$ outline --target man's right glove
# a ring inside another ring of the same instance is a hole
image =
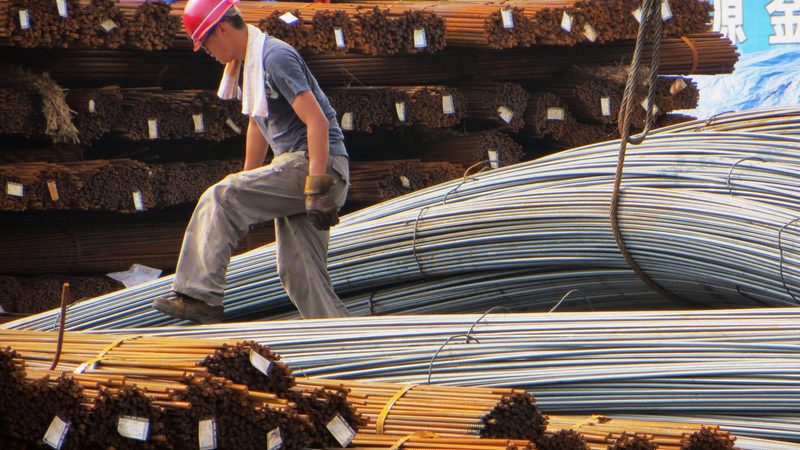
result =
[[[328,230],[333,226],[339,223],[338,210],[339,209],[330,193],[330,189],[337,182],[329,175],[325,174],[321,175],[307,176],[304,189],[306,210],[310,220],[316,229],[323,230]]]

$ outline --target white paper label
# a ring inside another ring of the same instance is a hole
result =
[[[58,13],[61,17],[65,18],[68,16],[67,9],[67,5],[65,0],[56,0],[57,7],[58,11]]]
[[[347,447],[351,442],[355,435],[354,430],[349,425],[341,416],[339,413],[326,425],[327,428],[342,447]]]
[[[572,17],[565,11],[562,16],[561,27],[565,32],[570,32],[572,31],[573,21]]]
[[[278,450],[282,448],[283,444],[280,428],[275,428],[267,433],[267,450]]]
[[[162,270],[135,263],[133,263],[128,271],[108,273],[107,276],[122,283],[126,287],[131,287],[154,280],[160,277]]]
[[[107,34],[113,30],[119,26],[111,19],[107,19],[102,22],[101,23],[100,25],[104,30]]]
[[[272,366],[272,362],[267,359],[261,355],[253,349],[251,349],[249,359],[253,367],[255,368],[265,375],[268,375],[269,371]]]
[[[395,102],[395,107],[397,116],[399,121],[401,122],[405,122],[406,120],[406,107],[404,102],[402,101],[397,101],[399,102]]]
[[[646,112],[648,109],[649,103],[647,99],[644,99],[641,103],[641,105]],[[653,104],[653,113],[657,115],[659,114],[660,110],[657,105]]]
[[[242,130],[241,129],[231,118],[227,118],[226,123],[236,134],[241,134]]]
[[[603,116],[611,116],[611,102],[609,97],[602,97],[600,100],[601,108],[601,112]]]
[[[425,29],[421,28],[415,28],[414,33],[414,48],[427,48],[426,34]]]
[[[341,27],[334,27],[334,31],[335,41],[338,49],[339,48],[345,48],[346,46],[343,31]]]
[[[48,190],[52,201],[58,201],[60,198],[58,191],[57,184],[55,180],[50,180],[48,181],[47,182]]]
[[[352,131],[353,129],[353,114],[350,112],[345,112],[342,116],[342,129]]]
[[[142,195],[140,191],[136,191],[132,193],[132,195],[135,209],[138,211],[143,211],[144,209],[144,204]]]
[[[547,110],[547,120],[555,120],[560,121],[564,120],[565,114],[565,110],[560,107],[549,107]]]
[[[30,29],[30,20],[28,11],[26,9],[22,9],[17,13],[19,14],[20,28],[24,30]]]
[[[193,114],[192,117],[193,122],[194,126],[194,131],[197,133],[201,133],[205,132],[203,114],[201,113],[197,113],[199,114]]]
[[[130,416],[120,416],[118,421],[117,428],[118,433],[122,436],[128,438],[141,441],[147,441],[149,434],[149,425],[150,427],[149,419],[140,417]]]
[[[670,5],[668,0],[662,0],[661,9],[662,20],[665,22],[670,20],[673,16]]]
[[[671,95],[675,95],[683,90],[688,87],[687,83],[681,78],[678,78],[671,84],[670,89],[670,93]]]
[[[514,112],[508,108],[504,106],[500,106],[497,110],[499,115],[503,121],[504,120],[507,124],[511,122],[514,116]]]
[[[632,11],[632,14],[635,19],[640,23],[642,22],[642,15],[643,13],[641,8],[637,8],[636,10]]]
[[[6,192],[8,196],[24,197],[24,187],[22,184],[14,182],[7,182]]]
[[[290,12],[288,12],[279,17],[282,20],[287,24],[291,25],[297,22],[299,19]]]
[[[489,149],[487,152],[491,168],[495,169],[499,167],[500,162],[499,161],[499,152],[496,150]]]
[[[70,423],[64,421],[56,415],[52,420],[47,430],[43,439],[44,443],[55,449],[60,449],[64,442],[70,427]]]
[[[598,36],[596,31],[591,24],[587,23],[584,27],[584,34],[587,39],[591,42],[595,42],[596,41]]]
[[[399,179],[401,183],[401,184],[404,188],[409,189],[411,188],[411,183],[409,178],[403,175],[401,175],[400,177],[399,175]]]
[[[501,9],[501,15],[504,29],[513,29],[514,27],[514,23],[512,11],[508,9]]]
[[[216,421],[213,419],[200,420],[198,424],[198,434],[199,450],[212,450],[217,448],[217,440]]]
[[[153,140],[158,138],[158,123],[157,119],[148,119],[148,133],[149,139]]]
[[[442,96],[442,107],[444,114],[454,114],[455,112],[454,101],[452,95],[446,95]]]
[[[93,114],[96,113],[96,104],[95,100],[91,99],[89,99],[88,102],[88,112]]]

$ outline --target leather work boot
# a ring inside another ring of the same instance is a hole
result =
[[[223,306],[212,306],[202,301],[175,292],[175,296],[166,296],[155,299],[152,304],[153,308],[165,314],[177,319],[188,320],[201,324],[209,324],[218,323],[223,320],[223,314],[224,310]]]

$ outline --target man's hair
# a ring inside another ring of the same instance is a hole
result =
[[[235,29],[241,30],[246,28],[246,24],[241,16],[238,12],[238,8],[230,8],[223,17],[223,21],[231,25]]]

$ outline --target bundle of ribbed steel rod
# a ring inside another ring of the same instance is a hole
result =
[[[15,45],[23,47],[67,47],[69,42],[78,38],[80,26],[80,5],[78,0],[61,0],[57,1],[39,0],[9,0],[4,8],[0,8],[5,13],[1,20],[5,23],[8,39]]]
[[[525,314],[508,314],[496,309],[487,315],[396,316],[305,321],[281,321],[190,327],[177,326],[113,331],[141,333],[146,335],[251,339],[268,344],[296,371],[315,377],[346,378],[369,384],[378,381],[412,384],[437,383],[453,385],[522,387],[536,395],[537,404],[543,411],[582,414],[585,431],[591,432],[591,422],[603,424],[604,419],[587,414],[644,414],[619,419],[690,423],[720,423],[721,428],[737,435],[782,441],[765,448],[798,448],[784,441],[800,442],[800,429],[796,426],[798,354],[796,350],[800,314],[798,308],[771,308],[763,309]],[[585,303],[592,292],[584,290],[566,297],[558,309]],[[559,304],[557,295],[550,304]]]
[[[522,439],[536,442],[543,437],[547,424],[547,418],[536,407],[534,398],[528,393],[506,389],[451,387],[431,385],[405,385],[379,382],[363,383],[349,381],[319,379],[298,379],[298,386],[305,388],[318,386],[328,388],[344,387],[348,392],[348,399],[352,399],[357,411],[370,419],[368,424],[359,430],[365,434],[405,435],[419,431],[435,433],[439,436],[451,438],[468,436],[489,438]]]
[[[312,387],[291,387],[291,373],[279,362],[279,357],[256,343],[240,343],[230,346],[220,342],[152,339],[124,336],[112,340],[72,334],[65,335],[59,355],[54,357],[55,346],[50,347],[58,338],[56,333],[17,334],[4,333],[2,341],[26,361],[27,378],[37,379],[54,358],[58,361],[58,368],[79,374],[75,379],[83,385],[117,388],[125,394],[125,387],[136,386],[145,390],[139,392],[129,389],[146,407],[149,403],[165,408],[177,408],[188,411],[188,417],[182,417],[185,426],[172,432],[176,434],[190,434],[193,425],[196,430],[198,420],[213,416],[224,433],[218,438],[229,445],[239,442],[239,448],[250,448],[249,442],[258,441],[248,429],[254,426],[252,414],[254,407],[270,408],[272,422],[281,417],[274,413],[297,411],[311,421],[300,425],[300,434],[290,429],[282,429],[298,442],[297,448],[311,445],[326,446],[336,443],[334,435],[326,430],[326,425],[338,416],[354,429],[358,429],[362,420],[349,404],[343,390]],[[241,375],[249,373],[256,375],[256,387],[266,387],[267,391],[258,391],[248,384],[251,388],[211,378],[203,367],[208,365],[208,371],[233,379],[248,381]],[[93,405],[94,420],[98,421],[109,414],[101,414],[103,391]],[[224,409],[239,408],[240,412],[231,417],[220,417]],[[258,426],[256,432],[263,431],[263,440],[272,427]],[[264,378],[279,382],[264,385]],[[127,411],[127,415],[148,416]],[[105,420],[106,426],[113,426],[113,421]],[[231,395],[239,395],[238,399],[226,399]],[[80,376],[84,373],[93,380]]]
[[[735,440],[730,432],[720,430],[718,426],[699,425],[683,427],[676,427],[676,422],[627,420],[607,417],[602,415],[587,416],[566,416],[550,415],[548,426],[549,431],[558,430],[572,430],[578,433],[585,441],[588,446],[583,448],[602,450],[612,448],[623,436],[630,435],[646,436],[651,443],[657,445],[651,448],[680,450],[721,449],[733,449]]]
[[[619,41],[601,45],[577,45],[573,47],[535,46],[528,49],[512,49],[501,52],[482,50],[450,49],[431,55],[399,55],[391,57],[371,57],[364,55],[306,55],[305,59],[316,78],[324,86],[363,85],[381,86],[390,85],[406,86],[412,80],[421,85],[430,84],[455,83],[491,72],[493,80],[506,81],[558,76],[571,67],[617,64],[630,61],[633,45],[630,41]],[[190,83],[194,86],[217,89],[221,75],[221,65],[206,56],[185,50],[140,53],[103,50],[71,50],[54,53],[39,49],[0,48],[0,56],[4,61],[17,62],[39,70],[46,70],[62,85],[68,87],[93,87],[116,83],[126,86],[168,86],[181,89]],[[664,39],[660,74],[707,74],[730,73],[738,59],[735,46],[718,34],[708,33],[688,38],[691,46],[681,39]],[[646,63],[649,54],[646,50],[644,57]]]
[[[348,202],[362,205],[372,205],[417,190],[457,178],[463,175],[463,167],[447,162],[421,162],[417,160],[391,160],[387,161],[350,162],[350,177],[351,187],[348,193]]]
[[[124,14],[115,0],[80,0],[81,9],[78,18],[79,28],[77,41],[90,48],[105,48],[114,49],[123,45],[126,41],[128,24]]]
[[[548,92],[539,93],[534,92],[530,94],[523,118],[524,126],[520,131],[521,135],[539,138],[549,138],[560,141],[568,132],[573,134],[572,124],[576,121],[566,102],[556,95]]]
[[[585,123],[600,124],[608,124],[616,121],[620,106],[623,92],[625,87],[623,83],[595,77],[560,77],[551,79],[532,81],[524,87],[529,91],[539,93],[550,93],[558,96],[566,102],[572,114],[576,119]]]
[[[396,88],[404,93],[409,101],[404,105],[395,105],[396,112],[405,108],[405,116],[410,123],[428,128],[448,128],[460,123],[467,115],[466,99],[463,93],[458,90],[444,86],[419,86],[405,87],[401,86]]]
[[[121,289],[122,285],[108,278],[94,277],[59,277],[55,276],[23,277],[0,276],[0,291],[4,292],[0,300],[0,306],[5,312],[31,314],[59,307],[61,298],[61,286],[67,281],[71,285],[73,299],[92,298]]]
[[[158,207],[162,208],[171,206],[196,202],[207,188],[221,180],[230,174],[240,171],[243,165],[242,160],[228,160],[226,161],[206,161],[191,163],[172,163],[160,165],[163,170],[159,190]]]
[[[445,448],[451,450],[532,450],[534,447],[531,442],[523,440],[495,439],[453,438],[446,438],[436,437],[436,433],[421,433],[411,433],[403,437],[360,433],[355,436],[350,447],[356,450],[389,450],[401,448],[407,450],[424,450]],[[337,447],[330,447],[325,450],[333,450]]]
[[[187,138],[192,139],[221,140],[243,133],[247,125],[247,118],[239,112],[240,101],[223,101],[212,92],[197,90],[178,90],[166,91],[159,88],[124,89],[122,93],[123,98],[122,105],[125,119],[115,121],[114,130],[126,138],[133,140],[176,139]]]
[[[171,6],[158,0],[154,1],[135,0],[131,2],[118,2],[117,7],[125,14],[127,45],[137,49],[150,51],[155,50],[163,50],[171,47],[175,36],[181,29],[180,18],[170,14]]]
[[[488,123],[496,127],[506,128],[512,131],[517,131],[523,127],[524,123],[523,119],[528,103],[528,94],[519,84],[505,82],[501,83],[483,82],[460,85],[458,89],[466,98],[466,115],[468,119]]]
[[[382,128],[417,125],[429,128],[446,128],[458,124],[467,114],[465,97],[459,90],[441,86],[400,86],[391,88],[367,87],[362,88],[352,87],[327,90],[332,105],[338,114],[340,124],[344,130],[369,132],[376,128]]]
[[[109,132],[112,128],[112,124],[120,120],[122,109],[122,90],[114,85],[97,89],[71,89],[66,92],[66,102],[76,114],[73,120],[78,130],[80,142],[85,145],[90,145]]]
[[[68,203],[72,209],[100,210],[130,212],[154,208],[157,204],[160,173],[161,169],[156,166],[150,166],[138,161],[127,159],[118,159],[114,160],[97,160],[70,162],[66,162],[59,165],[72,175],[74,182],[78,189]]]
[[[340,125],[344,131],[354,131],[371,132],[374,128],[393,127],[403,124],[395,111],[397,102],[405,104],[409,101],[403,93],[390,88],[350,87],[349,88],[329,89],[327,94],[332,106],[337,112]]]
[[[195,377],[179,381],[169,379],[168,370],[155,371],[137,368],[129,363],[121,376],[73,374],[37,368],[25,368],[25,380],[11,385],[8,393],[11,398],[2,414],[5,432],[0,431],[4,438],[10,437],[29,444],[40,442],[43,436],[55,445],[66,449],[110,446],[123,449],[150,448],[196,448],[202,441],[206,447],[211,442],[222,448],[257,448],[267,446],[268,432],[277,430],[284,448],[298,449],[306,447],[311,441],[308,430],[313,427],[307,418],[294,412],[290,403],[267,393],[249,392],[245,388],[220,379]],[[26,423],[20,427],[14,418],[26,416]],[[138,373],[138,378],[128,380],[127,373]],[[0,351],[0,357],[9,355],[9,350]],[[50,401],[44,406],[39,404],[44,398]],[[54,423],[61,426],[52,433]]]
[[[6,225],[0,240],[0,273],[11,275],[40,275],[52,273],[81,274],[94,274],[128,270],[133,263],[137,263],[169,272],[175,268],[187,222],[171,220],[167,221],[149,217],[136,221],[125,219],[83,221],[61,225],[45,224],[17,226]],[[275,238],[272,223],[267,223],[255,228],[239,244],[233,254],[240,254],[272,242]],[[42,294],[42,299],[50,297]]]
[[[496,167],[514,164],[522,160],[524,153],[521,146],[502,132],[488,131],[484,132],[474,133],[421,145],[415,152],[419,158],[428,161],[447,161],[467,167],[488,160],[487,166]]]
[[[0,171],[13,174],[21,186],[17,189],[22,191],[22,195],[18,198],[22,201],[12,205],[12,210],[47,209],[56,210],[69,208],[76,197],[79,189],[79,180],[71,173],[58,164],[50,163],[20,163],[0,166]]]
[[[23,86],[16,87],[0,88],[0,134],[19,135],[27,138],[40,137],[43,135],[43,123],[44,119],[41,112],[38,107],[40,103],[40,98],[33,92]]]

